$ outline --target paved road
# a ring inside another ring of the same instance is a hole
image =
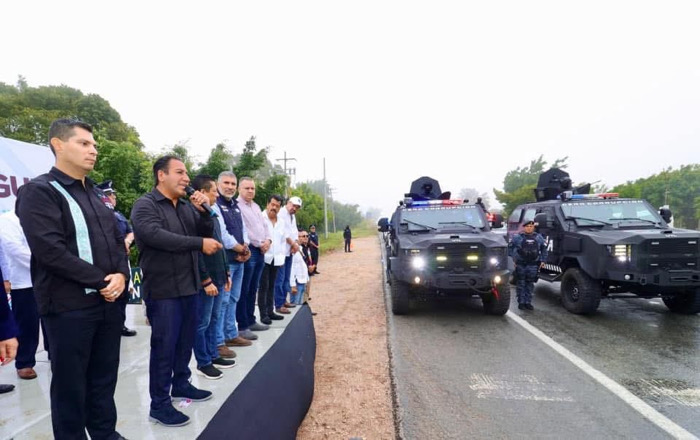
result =
[[[480,300],[417,303],[409,316],[389,316],[391,345],[401,432],[405,439],[519,438],[594,439],[627,438],[662,439],[675,437],[657,425],[666,420],[678,435],[700,436],[700,316],[674,316],[657,300],[611,300],[602,302],[599,312],[591,317],[576,316],[565,311],[559,304],[559,285],[539,282],[535,292],[535,312],[520,311],[513,305],[505,318],[483,315]],[[647,419],[627,401],[615,394],[523,327],[518,316],[563,347],[653,408],[651,417],[656,423]]]

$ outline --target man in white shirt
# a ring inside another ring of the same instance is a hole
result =
[[[275,308],[278,313],[289,314],[290,312],[287,307],[294,307],[296,306],[287,302],[287,294],[291,292],[290,281],[290,277],[292,262],[292,256],[299,251],[298,235],[298,231],[295,214],[302,205],[302,200],[295,196],[290,198],[283,209],[281,209],[279,216],[284,220],[287,226],[288,236],[285,247],[285,261],[284,266],[279,269],[275,284]]]
[[[39,319],[38,308],[33,289],[30,272],[31,253],[18,218],[13,210],[0,215],[0,244],[4,258],[3,274],[11,289],[12,311],[19,330],[18,340],[19,344],[15,364],[18,376],[22,379],[29,380],[34,379],[38,376],[33,368],[36,364],[36,355],[39,339]]]
[[[282,320],[282,316],[274,313],[274,301],[275,281],[277,276],[277,272],[284,266],[286,253],[286,246],[289,235],[286,223],[278,214],[281,208],[282,201],[282,197],[277,195],[271,195],[266,210],[262,213],[264,222],[267,228],[268,235],[271,237],[271,244],[264,256],[265,265],[263,271],[260,284],[260,288],[258,292],[258,305],[261,321],[264,324],[270,325],[273,320]]]

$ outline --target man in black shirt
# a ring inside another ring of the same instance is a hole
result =
[[[122,293],[129,278],[125,249],[111,211],[102,203],[91,180],[86,177],[96,164],[97,152],[91,126],[76,120],[59,119],[53,122],[49,131],[49,144],[57,160],[51,170],[19,188],[16,210],[31,251],[31,275],[38,306],[50,341],[49,350],[52,373],[50,393],[54,438],[86,438],[86,428],[92,439],[122,439],[115,429],[117,417],[114,395],[117,380],[123,311],[116,301]]]
[[[193,401],[201,401],[211,398],[211,392],[197,389],[189,383],[191,372],[188,365],[191,358],[197,324],[197,295],[201,284],[198,271],[198,252],[210,255],[223,248],[213,237],[213,220],[201,206],[207,200],[205,195],[198,191],[192,194],[188,202],[182,199],[190,182],[184,162],[173,156],[165,156],[158,159],[153,166],[155,186],[153,190],[136,201],[132,209],[131,218],[137,244],[140,251],[140,266],[143,272],[143,291],[152,333],[149,371],[151,404],[150,419],[167,426],[181,426],[189,423],[189,418],[172,406],[171,399],[189,399]]]

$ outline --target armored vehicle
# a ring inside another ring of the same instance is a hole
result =
[[[442,193],[438,181],[429,177],[421,177],[413,182],[411,190],[400,203],[390,219],[380,219],[378,225],[385,238],[387,280],[390,285],[392,312],[397,315],[409,313],[411,299],[428,299],[439,296],[470,297],[476,295],[481,297],[485,311],[490,314],[503,315],[508,311],[510,302],[510,291],[508,283],[507,248],[503,236],[492,232],[490,221],[499,229],[502,225],[503,218],[495,213],[489,219],[481,206],[464,200],[451,200],[449,192]]]
[[[596,311],[602,298],[627,297],[651,298],[659,296],[672,312],[687,314],[700,313],[700,232],[668,227],[672,214],[668,209],[655,210],[645,199],[621,198],[616,193],[590,194],[590,185],[573,188],[568,173],[555,168],[542,174],[535,190],[536,202],[521,205],[513,211],[508,220],[508,239],[518,232],[525,221],[534,220],[538,232],[548,239],[548,258],[539,276],[543,281],[561,281],[561,300],[567,310],[576,314],[590,314]]]

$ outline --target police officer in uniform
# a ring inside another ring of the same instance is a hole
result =
[[[120,212],[116,210],[117,202],[117,196],[116,191],[113,187],[113,180],[107,180],[97,185],[97,188],[101,190],[104,196],[103,201],[107,207],[113,210],[119,231],[123,238],[127,255],[130,253],[130,249],[134,242],[134,236],[133,231],[126,217]],[[137,332],[123,325],[121,335],[127,337],[135,336]],[[120,297],[119,301],[125,312],[128,301],[128,295],[125,294]]]
[[[513,259],[515,265],[516,285],[518,304],[519,310],[532,310],[535,308],[531,304],[534,285],[538,278],[538,272],[546,260],[547,256],[547,247],[545,238],[540,234],[535,232],[535,225],[534,221],[527,221],[523,226],[524,231],[514,236],[509,246],[510,255]]]

